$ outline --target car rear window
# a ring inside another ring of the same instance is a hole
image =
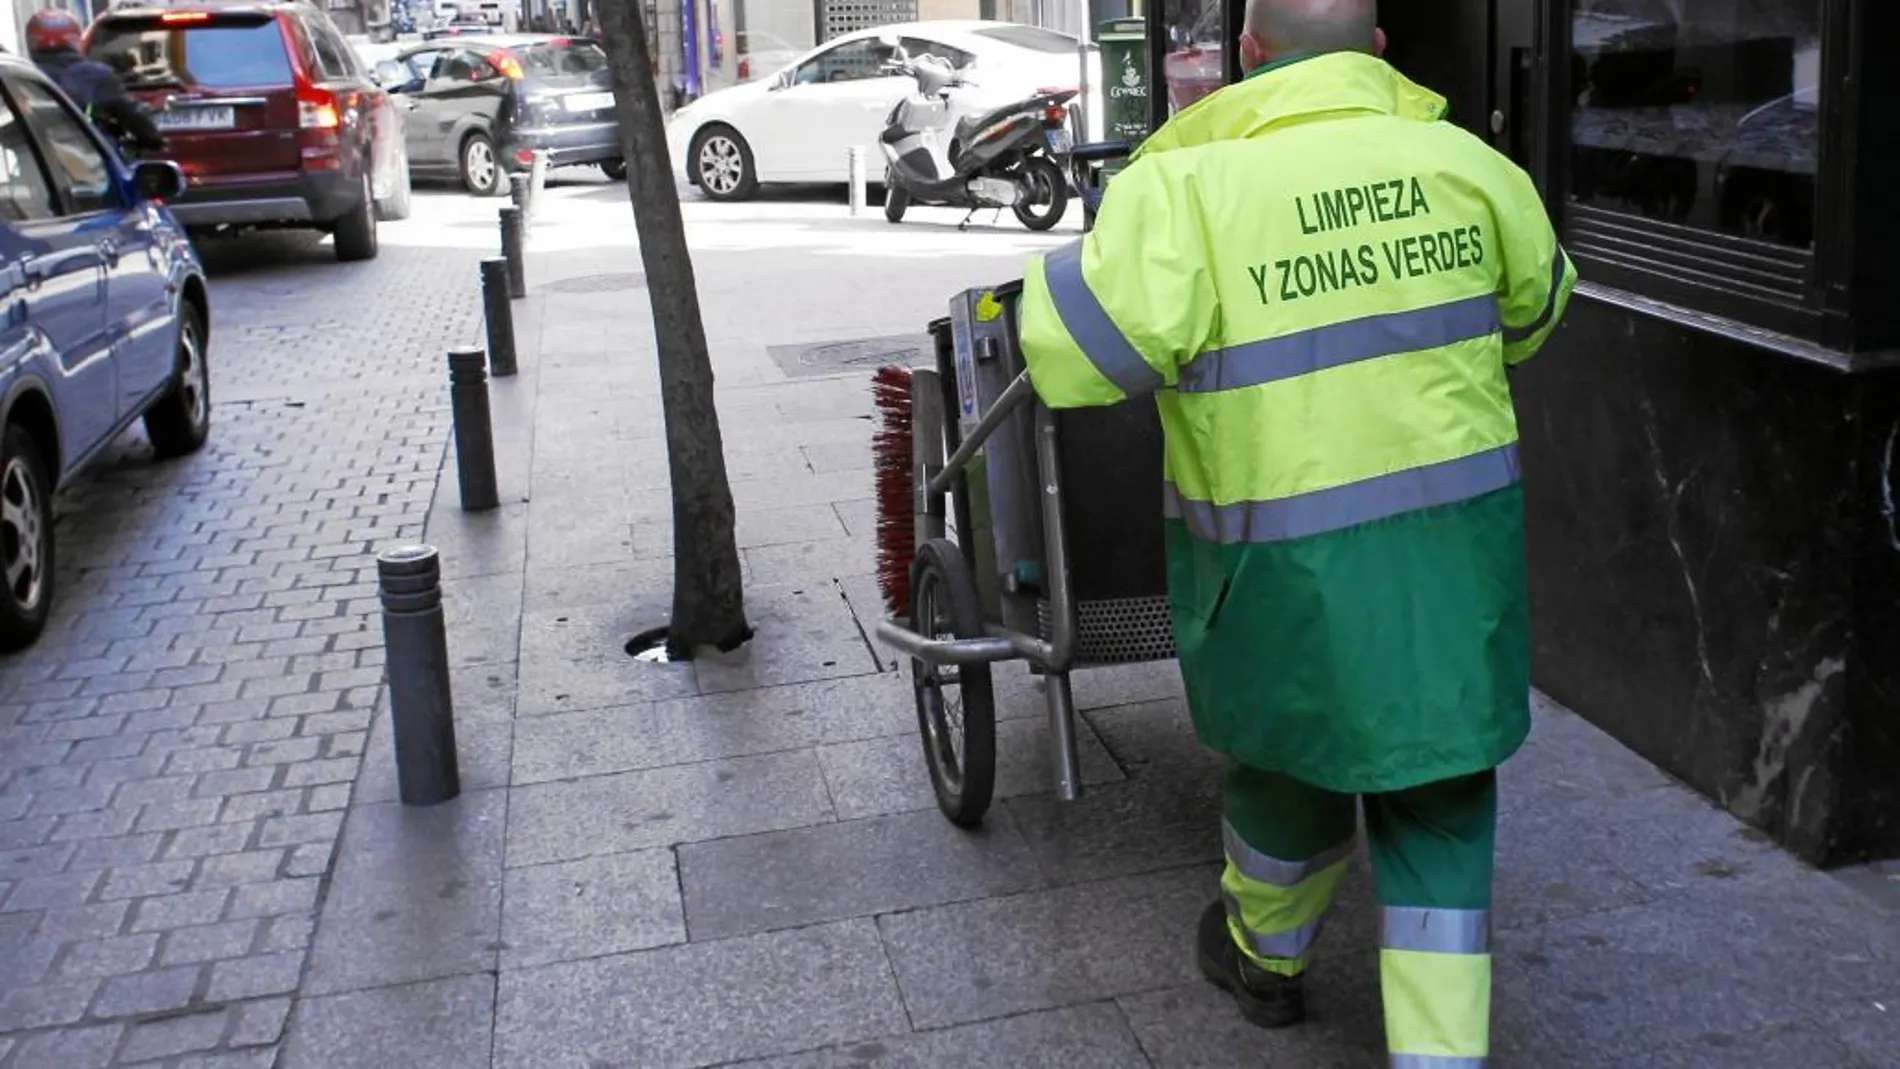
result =
[[[586,40],[558,39],[511,48],[527,75],[541,77],[555,77],[591,74],[608,70],[608,58],[598,45]]]
[[[1074,54],[1079,46],[1077,38],[1055,31],[1027,25],[1008,25],[982,28],[972,31],[977,35],[1038,52]]]
[[[163,18],[109,19],[98,27],[89,50],[91,55],[120,69],[129,88],[164,86],[219,88],[240,88],[290,85],[295,82],[280,26],[270,18],[213,18],[188,22],[165,22]]]

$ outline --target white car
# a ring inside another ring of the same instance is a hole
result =
[[[942,20],[879,26],[842,35],[808,51],[777,72],[708,95],[676,111],[668,123],[668,148],[675,166],[711,200],[734,201],[750,198],[761,184],[849,182],[848,146],[861,146],[870,181],[880,181],[885,167],[879,140],[892,107],[916,88],[915,80],[880,69],[887,52],[880,40],[894,36],[909,55],[935,54],[967,72],[968,88],[959,91],[959,106],[972,112],[990,109],[1051,89],[1080,87],[1080,61],[1076,37],[1043,28],[1007,22]],[[1092,45],[1088,53],[1090,96],[1088,111],[1090,131],[1100,131],[1100,54]]]

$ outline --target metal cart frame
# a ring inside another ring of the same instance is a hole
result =
[[[910,658],[923,742],[940,806],[955,824],[977,824],[989,804],[993,786],[994,707],[990,702],[990,665],[1021,659],[1044,678],[1047,725],[1052,743],[1054,792],[1061,801],[1071,801],[1083,794],[1070,672],[1077,667],[1173,657],[1171,634],[1161,649],[1155,630],[1167,634],[1165,593],[1103,604],[1116,611],[1079,620],[1076,586],[1072,581],[1064,466],[1058,415],[1037,399],[1026,372],[1017,373],[963,438],[956,418],[958,385],[941,320],[932,330],[939,335],[938,367],[911,370],[911,423],[915,550],[908,616],[880,621],[875,630],[881,643]],[[981,450],[1011,427],[1019,434],[1027,420],[1036,502],[1021,506],[1038,517],[1042,574],[1031,590],[1006,577],[998,580],[1020,608],[1024,599],[1035,601],[1037,633],[971,614],[969,606],[980,604],[975,584],[979,558],[972,543],[970,467]],[[1129,627],[1130,614],[1120,610],[1133,601],[1141,601],[1141,643],[1124,647],[1137,652],[1096,661],[1077,657],[1087,630],[1099,633],[1091,648],[1103,649],[1100,632]],[[967,704],[963,729],[965,752],[955,755],[943,708],[931,708],[933,686],[940,707],[945,684],[958,685]],[[947,601],[932,600],[932,582],[944,588]],[[958,539],[948,539],[953,519]],[[920,608],[934,619],[920,619]]]

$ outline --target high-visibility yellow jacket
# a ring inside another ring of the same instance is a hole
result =
[[[1505,370],[1535,353],[1558,324],[1576,277],[1530,179],[1520,168],[1444,118],[1445,101],[1368,54],[1332,53],[1274,65],[1195,103],[1155,133],[1110,184],[1093,232],[1029,266],[1019,307],[1024,352],[1037,393],[1053,408],[1106,404],[1155,393],[1165,431],[1172,617],[1192,714],[1203,742],[1244,762],[1342,792],[1385,792],[1496,766],[1528,734],[1528,623],[1517,433]]]

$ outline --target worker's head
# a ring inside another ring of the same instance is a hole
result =
[[[65,51],[76,51],[80,50],[83,34],[83,26],[77,17],[69,11],[58,9],[46,9],[37,12],[30,17],[24,29],[30,53],[47,53]]]
[[[1352,51],[1382,55],[1386,38],[1377,24],[1377,0],[1250,0],[1239,44],[1243,70],[1250,71],[1275,60],[1305,53]]]

